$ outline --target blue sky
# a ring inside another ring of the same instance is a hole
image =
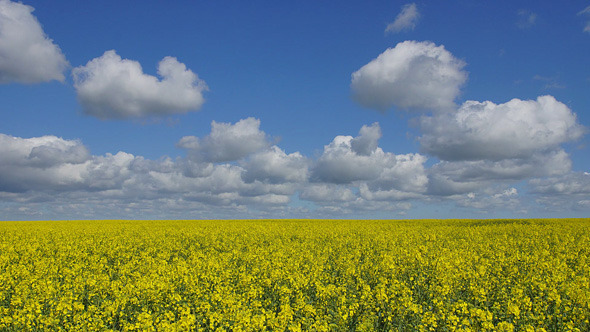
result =
[[[454,1],[436,2],[360,1],[320,2],[227,1],[57,2],[0,0],[0,219],[155,218],[419,218],[585,217],[590,210],[590,162],[587,132],[590,125],[590,3],[586,1]]]

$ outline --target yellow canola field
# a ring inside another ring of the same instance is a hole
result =
[[[349,221],[307,220],[243,221],[87,221],[0,222],[0,331],[134,331],[287,331],[590,331],[590,219],[544,219],[540,220],[491,220]]]

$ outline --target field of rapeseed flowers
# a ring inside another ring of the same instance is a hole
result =
[[[0,331],[70,330],[107,331],[227,330],[236,331],[542,331],[590,331],[590,219],[528,220],[320,221],[88,221],[0,222]]]

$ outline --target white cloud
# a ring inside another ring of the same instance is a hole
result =
[[[412,204],[406,201],[397,202],[387,201],[369,201],[359,197],[351,201],[319,202],[320,206],[319,208],[313,211],[315,218],[325,216],[332,218],[349,218],[352,216],[360,214],[364,215],[368,215],[374,218],[383,218],[384,213],[386,213],[387,218],[391,218],[394,214],[405,215],[407,211],[411,209]]]
[[[397,155],[383,152],[377,143],[382,131],[377,123],[362,127],[358,137],[337,136],[321,158],[325,164],[316,163],[313,170],[337,171],[338,164],[325,163],[328,158],[337,157],[352,173],[340,171],[345,180],[332,178],[309,182],[310,169],[313,162],[297,152],[287,154],[277,146],[270,146],[266,136],[259,128],[260,122],[252,117],[235,123],[213,123],[210,134],[201,139],[192,137],[182,139],[179,145],[189,150],[187,158],[150,160],[124,152],[99,156],[91,154],[81,142],[50,136],[27,138],[0,135],[0,201],[3,210],[22,215],[30,215],[30,210],[18,212],[18,207],[35,208],[42,211],[49,210],[59,214],[81,217],[117,216],[113,209],[117,209],[119,216],[158,216],[164,208],[171,213],[169,218],[178,214],[185,217],[193,210],[208,211],[216,216],[244,215],[287,216],[289,211],[305,215],[306,208],[293,208],[289,206],[292,197],[299,193],[299,198],[315,205],[318,213],[356,211],[369,214],[371,207],[394,211],[403,211],[412,205],[395,201],[419,198],[427,186],[424,167],[425,157],[418,155]],[[354,164],[360,161],[376,171],[369,178],[359,175],[367,168],[354,169]],[[341,184],[352,179],[354,183]],[[100,212],[101,207],[109,212]],[[239,163],[228,163],[235,160]]]
[[[366,183],[360,183],[359,189],[360,197],[367,201],[399,201],[403,200],[414,199],[424,197],[420,194],[415,192],[409,192],[396,189],[381,189],[378,187],[372,188]]]
[[[491,197],[497,198],[508,197],[512,197],[518,195],[518,191],[516,188],[512,187],[503,191],[502,193],[495,194]]]
[[[387,50],[362,68],[352,74],[351,88],[353,93],[353,98],[363,106],[380,110],[385,110],[394,106],[401,109],[425,111],[441,111],[451,109],[455,106],[454,102],[467,78],[467,73],[463,70],[464,62],[456,58],[442,46],[437,46],[431,42],[405,41]]]
[[[590,195],[590,174],[586,172],[573,172],[560,176],[547,178],[533,179],[529,181],[529,185],[531,185],[534,193],[554,196],[555,195]]]
[[[113,50],[105,52],[102,56],[89,61],[86,65],[72,69],[72,73],[78,98],[87,114],[103,119],[115,118],[117,119],[167,115],[198,110],[204,102],[203,93],[207,88],[205,82],[199,79],[197,75],[173,57],[166,57],[161,60],[158,66],[158,74],[162,80],[144,73],[139,62],[127,59],[123,59]]]
[[[351,144],[351,150],[360,155],[367,156],[375,152],[378,147],[378,141],[382,135],[381,129],[378,123],[374,123],[370,126],[363,125],[359,132],[359,136],[352,139]]]
[[[478,192],[471,192],[467,194],[453,197],[458,206],[470,208],[483,213],[494,212],[501,210],[507,211],[513,211],[521,213],[526,212],[525,205],[517,189],[513,187],[491,186]]]
[[[395,154],[383,151],[378,145],[381,129],[378,123],[361,127],[358,137],[338,136],[324,148],[324,152],[315,162],[296,152],[288,154],[276,145],[271,146],[257,119],[249,118],[235,123],[213,123],[210,134],[201,139],[192,137],[182,139],[178,145],[188,149],[188,157],[184,158],[150,160],[124,152],[93,156],[80,141],[49,136],[26,138],[0,135],[0,210],[6,214],[47,218],[50,210],[58,216],[88,217],[199,218],[247,216],[294,217],[290,212],[302,217],[369,215],[376,212],[405,213],[415,201],[454,201],[457,205],[483,211],[492,211],[501,208],[517,211],[523,196],[513,185],[528,178],[531,191],[544,206],[551,206],[551,195],[558,196],[563,205],[583,209],[588,207],[588,173],[571,174],[571,161],[566,152],[559,148],[537,151],[530,156],[497,160],[466,160],[442,161],[426,169],[427,157],[419,154]],[[290,206],[293,195],[298,195],[297,208]]]
[[[589,17],[590,15],[590,6],[587,7],[579,12],[578,13],[577,15],[580,16],[584,16]],[[586,32],[590,33],[590,21],[587,21],[583,31]]]
[[[154,162],[150,165],[141,157],[137,157],[127,153],[119,152],[115,155],[109,154],[102,156],[91,156],[87,148],[80,142],[73,140],[67,140],[53,136],[48,136],[29,138],[21,138],[0,134],[0,153],[3,157],[0,161],[0,192],[69,192],[81,190],[90,192],[122,189],[127,181],[148,172],[140,167],[142,163],[151,169],[161,171],[166,161]]]
[[[428,170],[429,179],[428,187],[428,194],[446,196],[478,191],[497,183],[509,183],[537,177],[556,176],[568,173],[571,169],[571,160],[565,151],[559,149],[555,151],[540,152],[524,158],[505,159],[496,161],[487,160],[439,162]]]
[[[20,192],[37,188],[57,190],[74,186],[82,182],[78,166],[88,161],[90,157],[88,150],[78,141],[69,141],[53,136],[46,136],[26,139],[0,134],[0,172],[0,191],[13,192]]]
[[[533,78],[533,80],[543,82],[545,83],[543,87],[543,89],[547,90],[552,89],[562,89],[566,88],[566,86],[558,81],[556,77],[547,77],[536,74]]]
[[[367,183],[368,185],[367,189],[375,191],[398,191],[412,195],[422,193],[426,191],[428,183],[428,179],[424,165],[428,158],[419,154],[400,154],[394,156],[390,162],[386,163],[379,177],[372,181]]]
[[[531,189],[531,193],[537,197],[536,201],[545,209],[559,212],[570,211],[590,211],[590,173],[586,172],[571,172],[563,175],[544,178],[531,179],[528,183]]]
[[[387,25],[385,32],[389,32],[396,33],[405,30],[413,30],[420,16],[415,3],[403,5],[401,12],[398,14],[393,22]]]
[[[289,182],[298,183],[303,183],[307,181],[309,164],[308,160],[298,152],[287,154],[277,146],[272,146],[271,148],[254,154],[249,157],[247,161],[242,164],[245,170],[243,178],[246,182],[250,183],[257,180],[262,182],[279,183]]]
[[[340,185],[323,183],[321,184],[311,184],[307,186],[302,190],[300,194],[300,198],[305,200],[317,202],[347,202],[355,200],[357,197],[350,188]]]
[[[32,15],[33,8],[20,3],[13,2],[6,0],[0,0],[0,83],[16,82],[21,83],[37,83],[55,80],[63,82],[65,78],[63,73],[69,65],[59,47],[46,35],[36,17]]]
[[[143,157],[137,157],[131,154],[123,152],[119,152],[115,155],[109,154],[102,156],[94,156],[91,161],[84,164],[80,174],[84,180],[83,183],[88,190],[98,190],[121,189],[124,187],[126,181],[133,181],[133,177],[142,173],[134,169],[135,163],[143,161]]]
[[[367,184],[367,190],[373,190],[384,191],[395,190],[414,194],[425,191],[428,180],[424,169],[425,157],[418,154],[397,155],[384,151],[378,147],[378,140],[381,136],[381,130],[378,122],[368,126],[362,126],[358,136],[354,138],[350,136],[337,136],[330,144],[325,146],[323,153],[318,159],[312,170],[312,181],[339,184],[349,184],[360,181]]]
[[[177,144],[177,146],[186,149],[190,158],[202,162],[220,162],[235,161],[243,158],[255,152],[261,151],[270,145],[264,132],[259,129],[260,125],[260,119],[251,118],[243,119],[234,124],[228,123],[220,123],[213,121],[211,125],[211,133],[207,136],[201,139],[194,136],[184,136]]]
[[[521,29],[528,29],[535,25],[537,20],[537,14],[529,11],[530,10],[525,10],[523,9],[518,11],[518,17],[517,26]]]
[[[496,104],[489,102],[466,101],[457,112],[421,118],[421,129],[424,133],[419,139],[423,151],[444,160],[500,160],[514,158],[528,158],[543,151],[556,150],[560,144],[581,138],[585,129],[577,123],[576,116],[568,107],[551,96],[542,96],[534,100],[525,100],[515,99],[503,104]]]
[[[45,168],[58,164],[65,163],[80,163],[89,159],[89,151],[78,141],[71,141],[62,139],[55,136],[45,136],[26,139],[0,134],[0,154],[2,157],[3,164],[12,164],[18,166],[31,166]]]
[[[320,182],[337,183],[343,184],[363,180],[372,180],[377,178],[383,169],[383,164],[387,162],[393,155],[384,153],[380,148],[377,148],[368,155],[359,154],[352,149],[353,136],[336,136],[332,142],[328,145],[324,146],[324,150],[313,169],[312,179]],[[372,126],[378,127],[378,123]]]
[[[150,171],[149,175],[151,178],[156,188],[172,193],[197,193],[208,196],[236,192],[243,188],[245,184],[241,179],[241,175],[243,171],[242,167],[226,164],[222,164],[214,167],[211,173],[203,177],[194,177],[190,178],[186,177],[180,172],[176,171],[168,172],[164,172]]]
[[[291,196],[295,194],[298,184],[287,181],[305,181],[305,178],[284,174],[279,174],[287,183],[266,183],[258,180],[247,183],[243,179],[246,170],[238,165],[201,163],[181,158],[174,160],[165,157],[159,160],[147,160],[142,157],[123,152],[101,156],[92,156],[80,142],[49,136],[24,139],[7,135],[0,135],[0,153],[3,157],[0,161],[0,203],[26,204],[41,203],[51,206],[87,206],[90,211],[93,206],[116,205],[119,213],[132,214],[135,207],[126,212],[125,205],[143,207],[151,211],[175,201],[174,205],[180,210],[182,204],[186,212],[196,205],[202,210],[209,210],[213,207],[236,210],[245,209],[256,209],[263,210],[273,207],[287,208]],[[286,160],[287,165],[297,160],[298,153],[282,156],[275,148],[274,153]],[[195,167],[195,171],[186,170]]]

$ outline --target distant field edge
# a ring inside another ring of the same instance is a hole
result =
[[[164,222],[168,221],[173,222],[183,221],[190,222],[468,222],[499,223],[538,222],[547,222],[564,221],[573,222],[577,221],[584,222],[590,222],[590,217],[586,218],[571,218],[567,217],[565,218],[442,218],[438,219],[434,218],[426,218],[422,219],[418,218],[406,219],[401,218],[397,219],[393,218],[389,219],[373,219],[351,218],[263,218],[259,219],[255,218],[225,219],[132,219],[62,219],[44,219],[0,220],[0,222],[87,222],[100,221],[115,222],[119,221],[126,222]]]

